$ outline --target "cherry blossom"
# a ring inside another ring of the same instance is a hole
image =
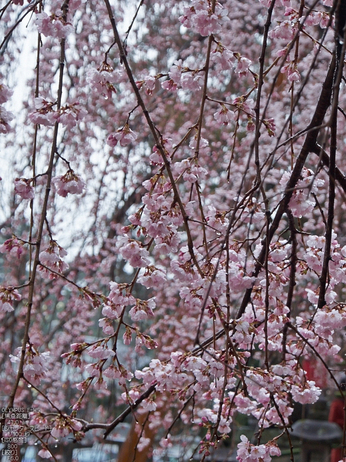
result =
[[[262,444],[258,446],[252,445],[249,441],[246,436],[242,435],[241,440],[242,442],[238,444],[237,459],[240,462],[268,462],[272,461],[271,456],[280,456],[281,452],[277,446],[273,444]]]
[[[315,386],[314,382],[310,381],[307,381],[304,388],[297,385],[293,385],[291,390],[293,398],[296,402],[303,404],[309,403],[313,403],[317,401],[320,394],[321,394],[321,390],[317,387]]]
[[[15,237],[12,238],[7,240],[0,246],[0,252],[3,253],[8,253],[19,259],[23,252],[23,247],[24,243]]]
[[[136,82],[138,88],[140,88],[144,87],[146,91],[146,92],[149,96],[152,95],[156,85],[156,80],[155,76],[153,76],[149,75],[142,78],[144,79]]]
[[[230,122],[234,120],[234,116],[232,112],[228,110],[226,106],[224,105],[222,105],[218,111],[214,113],[215,120],[220,123],[224,125],[228,125]]]
[[[145,319],[149,316],[154,316],[153,310],[155,307],[155,303],[154,299],[151,299],[143,301],[139,300],[136,301],[136,305],[129,311],[129,315],[130,315],[133,321],[137,321]]]
[[[275,39],[279,39],[292,40],[296,31],[296,26],[293,22],[289,20],[284,20],[286,21],[283,21],[269,33],[270,38]]]
[[[98,346],[93,347],[90,349],[88,349],[88,355],[96,359],[107,359],[115,355],[114,351],[107,348],[105,348],[100,345]]]
[[[114,147],[117,145],[118,141],[122,147],[124,147],[131,143],[132,143],[136,140],[137,136],[134,132],[130,129],[128,124],[126,124],[123,128],[119,129],[115,133],[108,136],[107,143],[110,146]]]
[[[44,378],[49,370],[50,352],[44,352],[40,353],[35,347],[31,345],[27,345],[26,350],[24,361],[24,366],[23,371],[26,378],[30,382],[35,385],[39,385],[42,378]],[[19,364],[20,360],[21,353],[21,348],[17,348],[14,355],[10,355],[11,362],[15,364]]]
[[[149,263],[149,253],[146,249],[139,245],[137,241],[129,240],[124,239],[120,245],[120,252],[123,257],[124,258],[129,261],[130,264],[134,267],[146,267]]]
[[[52,102],[40,97],[35,98],[35,99],[35,110],[29,114],[29,119],[35,124],[41,124],[45,126],[53,126],[56,122],[54,108],[55,104]]]
[[[24,178],[17,178],[15,181],[15,192],[20,195],[23,199],[33,199],[35,195],[34,190],[30,183],[32,183],[28,180]]]
[[[103,332],[107,335],[113,335],[114,333],[114,329],[110,319],[105,318],[101,318],[100,320],[99,318],[99,325],[103,330]]]
[[[37,26],[38,31],[47,37],[56,37],[61,39],[66,38],[69,34],[73,32],[73,26],[65,21],[62,11],[60,15],[59,12],[53,14],[49,16],[46,12],[42,12],[36,14],[35,22]]]
[[[201,89],[203,84],[203,77],[200,73],[196,72],[184,72],[181,77],[180,82],[182,89],[186,90],[197,91]]]
[[[56,418],[54,421],[54,426],[52,430],[51,429],[51,434],[54,438],[58,439],[68,435],[72,431],[79,431],[82,427],[82,426],[81,422],[80,422],[75,419],[71,419],[64,416],[63,416]]]
[[[242,56],[236,55],[237,59],[237,63],[235,67],[235,69],[236,73],[241,74],[246,74],[248,71],[251,64],[251,60]]]
[[[14,311],[13,304],[13,302],[21,300],[21,296],[16,289],[9,287],[6,288],[0,287],[0,312],[3,313],[10,312]]]
[[[229,20],[226,9],[218,2],[215,3],[215,11],[212,11],[208,1],[199,1],[191,0],[191,6],[184,8],[184,14],[179,18],[184,26],[195,30],[203,36],[206,36],[217,33]]]
[[[55,186],[58,194],[63,197],[65,197],[69,194],[82,194],[86,187],[85,182],[81,178],[77,176],[73,170],[68,170],[66,174],[53,178],[52,182]]]
[[[87,81],[93,91],[97,93],[101,93],[105,98],[109,98],[116,93],[116,84],[120,83],[123,80],[124,76],[122,69],[115,70],[107,63],[105,61],[99,69],[92,68],[88,70],[87,75]]]
[[[138,282],[142,284],[147,288],[153,288],[158,286],[167,280],[166,279],[164,272],[159,270],[154,267],[153,267],[148,266],[144,274],[138,278]]]
[[[76,126],[77,122],[81,120],[85,117],[86,113],[85,109],[80,107],[79,103],[74,103],[62,107],[54,114],[54,118],[56,121],[69,128]]]
[[[51,241],[49,247],[42,251],[39,256],[40,260],[40,263],[53,270],[59,272],[63,272],[68,268],[68,264],[62,260],[68,253],[58,245],[55,241]],[[51,279],[55,279],[55,275],[42,267],[38,268],[44,273],[48,274]]]

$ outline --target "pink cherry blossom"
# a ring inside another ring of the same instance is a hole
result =
[[[148,267],[145,272],[143,276],[138,277],[138,282],[142,283],[146,288],[150,288],[157,287],[166,281],[166,278],[164,272],[152,267]]]
[[[207,36],[216,33],[226,24],[229,19],[227,15],[227,10],[217,1],[215,5],[215,12],[212,12],[207,1],[201,1],[191,0],[191,7],[184,7],[184,14],[179,18],[184,26],[195,30],[203,36]]]
[[[235,71],[239,74],[243,74],[247,73],[251,64],[251,60],[242,56],[237,56],[237,60],[235,68]]]
[[[104,376],[109,378],[112,379],[120,378],[121,377],[121,373],[120,372],[115,366],[112,365],[103,371],[103,374]]]
[[[56,121],[69,128],[75,127],[77,123],[84,118],[86,114],[86,110],[80,107],[78,103],[74,103],[61,107],[58,111],[54,113],[54,118]]]
[[[154,316],[153,309],[155,309],[155,303],[154,299],[144,300],[137,300],[136,305],[129,310],[129,315],[130,315],[133,321],[138,321],[146,319],[151,316]]]
[[[53,126],[56,120],[54,108],[55,104],[38,96],[35,100],[35,110],[29,114],[29,119],[35,124],[40,124],[46,126]]]
[[[51,241],[49,247],[42,251],[39,256],[40,260],[40,263],[53,270],[57,272],[62,272],[68,269],[68,264],[62,260],[68,253],[62,248],[54,241]],[[39,270],[43,273],[48,275],[53,280],[56,276],[48,270],[40,266]]]
[[[73,28],[71,24],[67,23],[63,18],[62,14],[57,13],[50,16],[45,12],[41,12],[36,14],[35,22],[37,26],[39,32],[48,37],[57,37],[61,39],[66,38],[69,34],[73,32]]]
[[[221,105],[219,110],[218,111],[214,113],[215,120],[220,123],[226,126],[227,125],[232,121],[234,120],[234,114],[230,111],[229,111],[225,105]]]
[[[281,455],[281,452],[277,446],[273,444],[262,444],[257,446],[250,443],[246,436],[243,435],[240,437],[242,442],[238,444],[237,459],[240,462],[271,462],[271,456]]]
[[[24,243],[15,237],[12,238],[7,240],[1,245],[0,246],[0,253],[9,253],[9,254],[14,256],[18,259],[19,259],[23,252],[23,247]]]
[[[100,346],[93,347],[88,350],[89,357],[90,356],[96,359],[107,359],[114,356],[115,355],[114,351],[104,347]]]
[[[293,399],[297,402],[302,403],[300,404],[314,403],[317,401],[321,393],[321,389],[315,386],[315,383],[311,381],[307,381],[305,387],[296,385],[293,385],[291,390]]]
[[[181,83],[181,87],[185,90],[197,91],[201,89],[203,84],[203,75],[200,74],[196,72],[186,72],[182,74],[180,82]]]
[[[117,145],[118,141],[123,148],[136,140],[137,136],[129,127],[127,123],[123,128],[116,130],[118,131],[113,134],[108,135],[107,143],[108,145],[113,147]]]
[[[94,92],[102,94],[104,98],[111,98],[112,95],[116,93],[116,84],[119,84],[124,79],[124,74],[121,68],[114,70],[108,63],[104,62],[99,69],[92,68],[87,71],[87,81]]]
[[[151,76],[151,75],[144,77],[143,84],[146,90],[146,92],[149,96],[152,95],[156,85],[156,80],[155,76]]]
[[[292,40],[296,31],[296,26],[290,20],[287,20],[283,21],[269,33],[270,38],[275,39],[279,39]]]
[[[32,383],[35,385],[40,385],[41,379],[45,377],[49,369],[49,365],[51,356],[49,351],[40,353],[34,346],[27,344],[26,351],[24,361],[23,372],[24,376]],[[17,348],[14,355],[10,355],[11,362],[15,364],[19,364],[21,355],[21,348]]]
[[[67,436],[71,432],[70,428],[65,421],[61,419],[57,419],[53,428],[51,431],[51,436],[57,439],[63,438],[63,437]]]
[[[16,289],[10,287],[6,288],[4,288],[0,287],[0,312],[3,313],[10,312],[14,311],[13,304],[14,302],[19,301],[21,300],[21,296]]]
[[[101,318],[103,319],[99,319],[99,325],[103,330],[103,332],[107,335],[113,335],[114,333],[114,328],[110,320],[106,318]]]
[[[146,249],[142,247],[135,241],[128,241],[124,240],[121,244],[119,249],[122,256],[129,262],[131,266],[136,267],[146,267],[149,263],[149,258],[148,260],[149,253]]]
[[[31,181],[24,178],[18,178],[16,179],[15,180],[15,192],[20,195],[23,199],[33,199],[35,195],[34,188],[30,185]]]
[[[52,182],[56,188],[57,192],[60,196],[65,197],[69,194],[82,194],[86,187],[85,183],[80,177],[76,175],[74,171],[70,169],[67,173],[61,176],[55,177],[53,178]]]

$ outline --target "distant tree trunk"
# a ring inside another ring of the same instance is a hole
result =
[[[141,451],[136,450],[136,447],[139,441],[139,435],[136,429],[136,422],[133,422],[129,432],[126,440],[121,447],[119,453],[118,462],[147,462],[149,459],[149,455],[155,435],[156,434],[155,429],[150,429],[148,425],[145,425],[145,429],[143,433],[143,437],[150,439],[151,443]],[[148,413],[143,414],[138,414],[136,415],[138,423],[141,427],[144,425],[147,419]]]

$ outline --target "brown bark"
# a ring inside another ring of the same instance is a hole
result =
[[[118,462],[147,462],[149,459],[149,454],[152,448],[152,443],[154,439],[156,433],[155,429],[151,429],[146,423],[147,421],[148,413],[143,414],[136,414],[136,416],[138,423],[133,422],[126,440],[121,447],[119,453]],[[140,453],[136,448],[139,441],[139,435],[137,431],[136,432],[136,427],[142,428],[145,424],[145,428],[142,435],[146,438],[149,438],[151,442],[148,447],[144,448]]]

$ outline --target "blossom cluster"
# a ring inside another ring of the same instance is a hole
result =
[[[15,181],[15,192],[23,199],[33,199],[35,196],[35,192],[33,186],[31,185],[32,181],[25,178],[16,178]]]
[[[124,74],[121,68],[114,70],[108,63],[104,62],[98,69],[92,68],[88,70],[86,79],[89,85],[93,91],[101,95],[105,98],[111,98],[112,95],[116,93],[116,84],[119,84],[124,78]]]
[[[9,89],[6,85],[0,83],[0,134],[5,134],[9,132],[10,130],[10,126],[9,124],[14,117],[12,113],[6,110],[3,105],[5,103],[10,99],[13,94],[13,91]]]
[[[60,273],[64,272],[68,268],[68,264],[62,260],[68,253],[54,241],[52,240],[47,248],[40,253],[39,257],[41,265],[44,265],[45,267],[39,265],[39,270],[44,274],[46,274],[51,280],[57,278],[54,272]],[[51,270],[50,269],[55,272],[48,271]]]
[[[30,423],[31,427],[37,429],[36,431],[39,432],[41,427],[46,432],[47,427],[51,428],[50,436],[56,441],[69,435],[69,434],[73,434],[74,438],[78,441],[82,439],[84,435],[82,431],[83,425],[80,421],[73,417],[62,413],[52,418],[48,419],[40,412],[31,412],[30,419]],[[50,459],[52,456],[50,451],[45,444],[42,449],[39,451],[38,455],[42,458]]]
[[[55,38],[64,39],[74,30],[72,25],[67,22],[64,18],[63,13],[58,11],[50,15],[49,16],[45,11],[36,14],[35,21],[38,31],[47,37],[51,37]]]
[[[169,78],[161,83],[162,88],[168,91],[175,91],[180,88],[184,90],[194,91],[198,91],[202,88],[204,80],[203,70],[197,69],[191,69],[187,66],[184,66],[183,62],[181,59],[174,62],[168,73]],[[238,52],[233,52],[219,44],[218,45],[212,55],[215,62],[220,64],[221,68],[225,70],[233,69],[240,76],[244,76],[248,74],[252,61],[249,59],[243,56]]]
[[[30,344],[27,344],[26,349],[24,360],[23,372],[26,379],[34,385],[38,385],[41,381],[46,375],[49,369],[50,355],[49,351],[40,353],[37,348]],[[10,359],[12,363],[19,365],[22,352],[22,348],[17,348],[14,355],[10,355]]]
[[[241,443],[238,444],[237,459],[240,462],[270,462],[273,456],[280,456],[281,452],[279,448],[276,444],[271,442],[266,444],[256,445],[251,444],[246,436],[242,435],[241,437]]]
[[[3,313],[10,312],[14,311],[13,304],[14,302],[19,301],[21,300],[21,296],[16,289],[9,287],[5,287],[7,288],[0,287],[0,313]]]
[[[78,102],[68,104],[56,110],[54,108],[56,104],[41,97],[37,97],[35,100],[35,110],[29,114],[29,119],[35,124],[40,124],[46,126],[52,126],[56,123],[60,123],[69,128],[73,128],[77,123],[85,117],[86,113],[85,109],[81,107]]]
[[[69,194],[82,194],[86,187],[86,183],[71,169],[70,169],[63,175],[52,178],[52,182],[56,189],[59,196],[65,197]]]
[[[226,26],[229,21],[228,12],[219,2],[215,2],[214,10],[208,0],[191,0],[190,5],[184,8],[183,15],[179,18],[183,25],[188,28],[194,30],[203,36],[207,36],[213,34],[217,34],[220,30]]]
[[[231,357],[228,366],[234,371],[228,373],[226,383],[224,374],[225,369],[220,352],[213,352],[214,361],[206,360],[200,357],[176,352],[172,353],[170,361],[164,362],[155,359],[151,361],[148,367],[136,371],[135,376],[147,387],[155,383],[157,392],[179,392],[179,399],[184,403],[187,390],[194,390],[197,394],[194,399],[203,407],[197,412],[199,418],[195,421],[205,426],[214,425],[218,422],[218,432],[228,434],[231,430],[232,417],[235,411],[248,415],[252,415],[261,422],[261,426],[265,428],[274,425],[282,425],[283,421],[288,425],[293,408],[290,404],[290,394],[294,401],[304,404],[316,402],[322,391],[312,382],[306,380],[305,374],[302,369],[297,370],[295,360],[288,361],[283,365],[272,366],[270,373],[258,368],[251,368],[247,370],[244,384],[247,388],[243,391],[237,389],[237,374],[233,368],[239,361],[245,365],[244,359],[239,355],[238,359]],[[138,388],[134,386],[124,398],[134,401],[140,396]],[[267,446],[266,450],[277,450],[276,444]],[[242,445],[238,449],[238,457],[246,457],[242,452]],[[253,448],[247,445],[248,457]],[[220,400],[223,395],[222,406]]]
[[[129,292],[129,287],[125,284],[118,284],[114,282],[111,282],[110,285],[111,290],[107,298],[107,300],[102,310],[103,315],[110,319],[115,319],[119,317],[126,306],[135,304],[135,299]]]
[[[112,336],[114,332],[112,321],[120,317],[126,308],[130,305],[129,315],[133,322],[138,322],[154,316],[154,310],[156,305],[154,299],[141,300],[132,296],[129,292],[130,288],[125,284],[118,284],[114,282],[110,283],[111,290],[106,300],[101,313],[106,317],[99,319],[99,325],[103,330],[106,335]],[[124,344],[130,344],[132,340],[132,335],[135,334],[136,340],[136,347],[138,348],[142,345],[150,349],[156,348],[157,344],[147,335],[143,335],[138,329],[127,326],[123,338]]]
[[[0,246],[0,253],[7,253],[19,259],[23,252],[23,245],[25,244],[14,236],[13,237],[7,240],[1,245]]]
[[[315,178],[314,172],[306,168],[303,168],[301,177],[297,184],[292,196],[289,206],[292,212],[295,217],[301,217],[312,211],[316,203],[311,199],[311,192],[318,193],[319,189],[323,187],[324,183],[324,180],[319,178]],[[280,181],[280,184],[284,187],[289,177],[289,172],[284,172]]]
[[[112,147],[114,147],[119,143],[123,148],[131,143],[135,142],[136,138],[137,138],[137,134],[130,129],[128,124],[125,124],[125,126],[119,129],[114,133],[109,135],[107,140],[107,144]]]

